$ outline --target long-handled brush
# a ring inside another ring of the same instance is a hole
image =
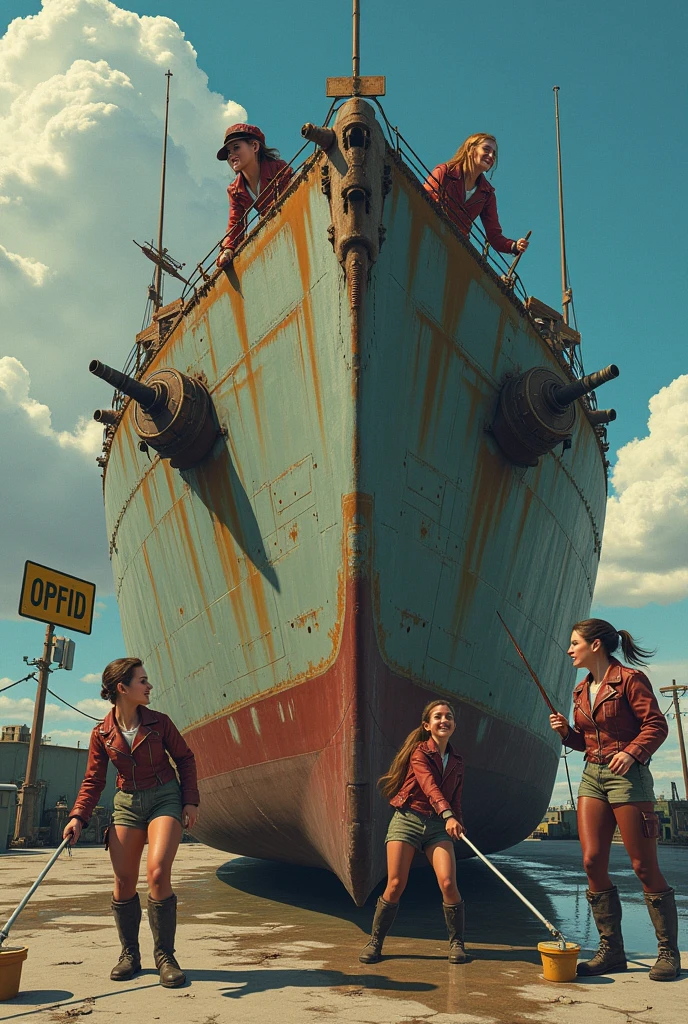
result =
[[[71,841],[71,835],[65,839],[54,853],[39,875],[8,920],[4,927],[0,931],[0,948],[8,937],[11,928],[22,911],[64,849]]]
[[[558,942],[560,950],[567,950],[567,943],[562,933],[552,925],[528,899],[512,884],[463,833],[460,837],[473,851],[519,898],[528,908],[546,927]]]

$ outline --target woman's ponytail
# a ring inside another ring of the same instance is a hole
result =
[[[644,666],[649,659],[656,653],[656,650],[645,649],[638,644],[627,630],[618,630],[619,637],[624,659],[629,664],[639,666]]]
[[[649,659],[654,656],[656,650],[642,648],[627,630],[616,630],[614,626],[605,620],[593,618],[576,623],[573,627],[573,631],[578,633],[587,643],[592,643],[595,639],[599,639],[608,657],[612,656],[615,651],[621,646],[624,660],[630,665],[644,666]]]

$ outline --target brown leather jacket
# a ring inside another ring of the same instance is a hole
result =
[[[649,679],[642,671],[624,666],[617,659],[613,658],[597,693],[592,711],[590,707],[588,683],[593,679],[590,674],[575,687],[573,692],[574,724],[563,741],[571,748],[585,752],[585,761],[596,764],[607,764],[616,752],[622,751],[630,754],[642,764],[646,764],[668,735],[667,722],[660,710]]]
[[[446,769],[443,773],[442,759],[434,739],[430,738],[428,741],[420,742],[411,755],[405,780],[397,794],[389,802],[395,808],[411,810],[425,816],[430,816],[434,813],[441,815],[447,810],[451,810],[455,818],[462,824],[461,796],[464,773],[463,759],[453,751],[450,743],[447,747],[448,757]]]
[[[105,786],[108,761],[112,761],[117,769],[117,787],[125,792],[143,790],[167,783],[176,777],[167,753],[173,758],[178,771],[182,794],[182,804],[199,805],[196,768],[194,755],[169,717],[142,705],[140,711],[140,725],[131,750],[115,721],[114,708],[92,731],[86,772],[75,803],[68,817],[78,818],[87,824]]]

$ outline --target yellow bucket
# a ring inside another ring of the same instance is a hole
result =
[[[20,984],[22,965],[28,954],[28,949],[24,947],[3,947],[0,951],[0,1002],[13,999],[18,995]]]
[[[543,976],[545,980],[555,982],[570,982],[576,980],[576,966],[581,947],[575,943],[566,943],[566,949],[561,949],[559,943],[554,941],[538,942],[538,949],[541,956],[543,968]]]

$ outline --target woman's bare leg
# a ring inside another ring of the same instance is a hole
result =
[[[386,887],[382,897],[385,902],[394,904],[398,903],[405,889],[410,869],[415,853],[415,848],[408,843],[400,841],[391,841],[386,844],[388,875]]]
[[[461,895],[457,887],[456,874],[456,861],[453,843],[449,841],[443,841],[426,849],[425,853],[433,868],[443,897],[443,904],[451,906],[455,906],[461,902]]]
[[[584,869],[588,878],[588,887],[591,892],[605,892],[613,887],[608,871],[611,843],[617,822],[612,807],[605,801],[590,797],[580,797],[578,803],[578,827],[583,859]]]
[[[182,835],[182,826],[178,820],[170,816],[159,816],[149,822],[148,830],[147,882],[152,899],[158,901],[166,900],[172,895],[171,876],[172,867]]]
[[[653,813],[655,809],[651,801],[613,805],[613,812],[621,834],[625,848],[630,858],[634,871],[641,882],[646,893],[664,893],[670,888],[660,869],[657,858],[657,839],[646,837],[643,832],[643,813]]]
[[[136,894],[141,858],[146,839],[146,830],[120,825],[112,825],[109,832],[109,852],[114,874],[113,897],[115,901],[122,902],[132,899]]]

